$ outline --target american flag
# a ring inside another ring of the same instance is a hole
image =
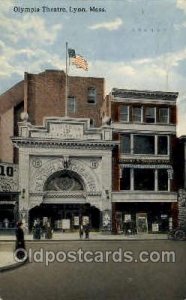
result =
[[[74,64],[77,68],[81,68],[85,70],[86,71],[88,71],[88,64],[86,60],[81,56],[79,55],[74,56],[76,57],[72,57],[72,64]]]

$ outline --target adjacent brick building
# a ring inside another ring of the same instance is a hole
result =
[[[183,155],[180,151],[179,141],[176,137],[176,101],[178,93],[151,91],[142,91],[119,89],[113,89],[111,93],[105,99],[102,112],[103,117],[108,116],[111,118],[114,138],[119,141],[120,145],[113,158],[113,191],[112,195],[113,209],[113,227],[118,231],[127,230],[127,226],[132,225],[130,230],[145,231],[166,231],[173,226],[177,226],[177,190],[183,183],[183,177],[180,175],[181,167],[177,160],[182,159]]]

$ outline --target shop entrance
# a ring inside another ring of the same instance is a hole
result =
[[[114,207],[115,212],[114,216],[116,231],[118,233],[122,233],[126,234],[130,233],[134,234],[135,233],[149,233],[168,232],[172,225],[172,214],[171,203],[139,203],[116,203]]]
[[[11,195],[4,194],[0,194],[0,230],[6,230],[10,231],[12,229],[13,231],[16,226],[16,222],[18,221],[18,207],[17,196],[13,194]]]
[[[44,203],[31,209],[29,213],[29,228],[31,232],[34,222],[34,220],[39,219],[42,226],[43,222],[45,222],[46,218],[50,221],[52,227],[56,232],[61,230],[66,231],[70,230],[70,231],[78,229],[81,222],[82,223],[89,222],[90,226],[93,230],[98,230],[100,226],[100,210],[95,207],[88,204],[43,204]]]

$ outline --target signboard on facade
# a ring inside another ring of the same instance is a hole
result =
[[[131,220],[131,214],[125,214],[124,217],[124,222],[130,222]]]
[[[159,232],[159,224],[157,223],[152,223],[152,232]]]
[[[83,225],[85,225],[89,223],[89,216],[83,216],[82,221],[83,219]]]
[[[74,216],[74,226],[79,226],[79,216]]]
[[[18,190],[18,165],[9,163],[0,163],[0,192],[17,192]]]
[[[62,229],[70,229],[70,219],[62,219]]]

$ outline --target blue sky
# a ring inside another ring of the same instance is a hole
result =
[[[133,89],[145,89],[179,92],[178,109],[178,134],[186,134],[185,118],[186,114],[186,82],[185,78],[186,70],[186,0],[92,0],[76,0],[72,1],[58,0],[26,0],[2,0],[0,4],[0,26],[1,30],[0,41],[0,93],[4,92],[14,84],[23,79],[24,72],[38,73],[47,69],[65,69],[65,42],[68,41],[69,47],[75,49],[77,54],[80,54],[86,58],[89,64],[89,72],[71,67],[69,75],[104,77],[106,82],[106,92],[110,92],[113,87]],[[65,8],[67,12],[62,13],[42,12],[42,6],[53,8],[60,7]],[[14,6],[16,11],[20,8],[39,8],[41,12],[14,12]],[[75,13],[69,12],[69,6],[77,8],[86,8],[86,13],[79,12]],[[90,6],[104,8],[105,12],[90,12]]]

